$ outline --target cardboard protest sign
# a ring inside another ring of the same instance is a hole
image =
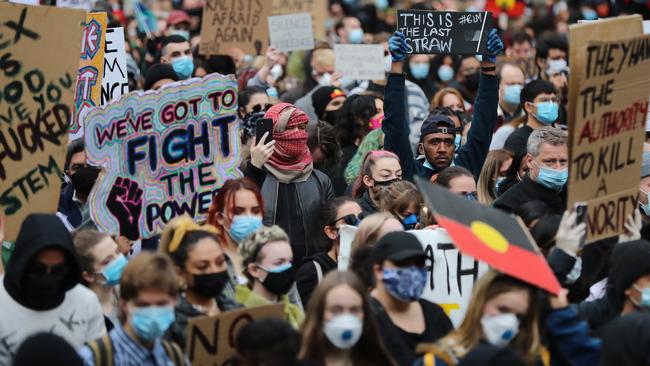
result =
[[[325,23],[329,13],[327,0],[273,0],[273,15],[282,15],[298,13],[309,13],[312,17],[313,34],[318,38],[324,38],[326,34]]]
[[[94,5],[95,0],[56,0],[56,6],[59,7],[67,8],[82,9],[89,12],[91,11]]]
[[[298,14],[293,14],[272,16],[268,18],[270,40],[272,46],[283,52],[302,50],[310,50],[314,48],[314,38],[311,20],[311,15],[308,13],[302,13]]]
[[[73,140],[83,137],[83,122],[87,113],[94,107],[100,105],[101,99],[101,91],[104,61],[104,52],[106,35],[107,19],[106,13],[88,13],[86,19],[85,27],[83,31],[81,46],[81,58],[77,80],[76,94],[75,99],[75,111],[70,126],[70,139]]]
[[[161,231],[165,224],[175,217],[186,214],[198,221],[206,217],[214,193],[227,179],[239,177],[240,147],[237,113],[237,85],[234,77],[212,74],[202,79],[197,78],[169,85],[157,91],[131,93],[105,106],[93,109],[88,115],[85,138],[88,163],[103,168],[89,199],[91,217],[102,231],[134,238],[147,238]]]
[[[587,228],[587,243],[624,233],[626,217],[638,207],[639,195],[639,180],[642,161],[641,157],[645,138],[645,124],[650,92],[650,79],[638,75],[649,75],[650,68],[650,35],[641,35],[633,38],[605,41],[592,41],[587,43],[585,68],[571,68],[581,75],[578,84],[571,85],[578,92],[571,144],[571,157],[568,199],[570,207],[577,202],[588,202]]]
[[[268,39],[268,18],[272,13],[272,1],[262,0],[233,0],[229,1],[217,0],[206,0],[203,12],[201,28],[201,42],[199,46],[199,52],[204,55],[227,54],[231,48],[238,48],[249,54],[256,56],[264,53],[269,44]]]
[[[124,28],[120,27],[116,28],[110,28],[106,30],[106,36],[104,58],[103,73],[101,93],[101,105],[105,104],[109,101],[117,99],[129,91],[125,45]]]
[[[399,10],[397,29],[403,33],[406,38],[409,54],[459,54],[463,55],[490,54],[487,48],[487,37],[493,26],[492,14],[488,12],[464,12],[442,11],[412,10]]]
[[[433,211],[436,221],[446,230],[453,241],[462,252],[484,262],[502,272],[555,294],[559,293],[561,289],[557,279],[521,220],[494,208],[470,201],[441,187],[419,177],[415,177],[416,182],[427,203],[428,207]]]
[[[427,262],[427,284],[422,297],[441,306],[456,328],[462,323],[470,301],[474,284],[489,268],[487,264],[479,261],[468,255],[461,253],[444,229],[439,228],[435,230],[419,230],[409,231],[417,237],[422,244],[427,255],[431,260]]]
[[[334,46],[335,56],[335,69],[342,74],[344,78],[351,80],[385,80],[385,74],[384,49],[382,45],[364,45],[342,44],[337,44]]]
[[[68,124],[73,112],[74,95],[80,45],[85,13],[80,10],[25,6],[9,3],[0,3],[0,214],[8,216],[5,227],[7,240],[14,240],[20,225],[27,214],[34,212],[56,212],[67,143]]]
[[[236,354],[235,341],[239,330],[244,326],[256,320],[267,318],[284,319],[284,304],[279,304],[230,311],[213,317],[205,316],[188,319],[186,354],[192,366],[219,366],[223,364]]]

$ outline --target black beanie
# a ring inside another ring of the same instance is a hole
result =
[[[610,258],[610,269],[608,278],[607,291],[609,301],[618,311],[622,310],[623,305],[625,298],[625,291],[629,288],[642,276],[650,273],[650,242],[643,240],[638,240],[627,242],[616,245]]]
[[[83,362],[73,347],[62,338],[51,333],[40,333],[29,337],[21,344],[16,353],[13,365],[18,366],[48,365],[51,366],[82,366]]]
[[[330,101],[340,96],[345,96],[345,93],[340,89],[335,87],[329,86],[324,86],[317,89],[312,95],[312,104],[317,117],[320,119],[325,111],[326,108]]]
[[[179,78],[173,68],[170,64],[164,64],[160,63],[151,65],[146,71],[145,74],[145,79],[144,90],[150,90],[154,84],[158,81],[165,79],[171,79],[178,82]]]
[[[420,134],[420,141],[422,141],[426,135],[434,133],[443,133],[448,134],[455,135],[460,132],[455,126],[454,122],[447,116],[440,114],[431,114],[423,123],[421,129]]]

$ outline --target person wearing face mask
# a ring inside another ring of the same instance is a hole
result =
[[[391,72],[388,76],[385,95],[385,118],[382,125],[385,135],[385,149],[393,152],[399,157],[404,169],[404,178],[411,181],[416,174],[428,180],[443,169],[453,164],[467,168],[477,177],[489,148],[496,121],[498,79],[496,75],[496,56],[486,55],[483,59],[479,90],[475,105],[471,126],[468,133],[466,142],[459,151],[455,151],[455,135],[461,132],[456,129],[454,123],[449,117],[438,114],[430,114],[420,128],[420,142],[418,146],[418,154],[423,155],[424,159],[416,161],[409,143],[409,128],[404,117],[406,110],[403,63],[406,57],[407,47],[404,35],[400,32],[395,32],[388,43],[393,62]],[[488,38],[488,48],[493,52],[498,53],[503,49],[503,45],[494,28]]]
[[[415,230],[420,228],[419,220],[420,210],[424,203],[422,196],[414,184],[407,181],[396,181],[392,183],[383,191],[380,202],[380,206],[382,210],[391,214],[402,223],[404,230]]]
[[[261,68],[260,67],[254,77],[248,80],[246,84],[247,88],[260,88],[266,91],[268,95],[276,100],[278,99],[278,89],[279,87],[278,82],[284,75],[284,70],[282,60],[286,60],[286,56],[282,54],[279,50],[273,47],[268,47],[266,51],[265,61]]]
[[[520,66],[514,63],[505,63],[500,65],[499,74],[500,78],[498,116],[500,126],[494,134],[490,146],[490,150],[501,149],[512,132],[516,130],[523,121],[524,113],[520,103],[522,87],[524,87],[525,79],[524,73]]]
[[[434,95],[438,90],[438,88],[434,81],[433,74],[437,70],[431,68],[432,62],[430,55],[413,54],[407,57],[407,62],[405,62],[405,71],[407,79],[420,87],[425,94],[428,100],[432,99]]]
[[[306,245],[310,240],[306,228],[323,203],[334,198],[333,186],[329,177],[313,167],[313,160],[307,145],[308,136],[306,130],[308,118],[304,112],[289,103],[279,103],[266,111],[265,118],[273,119],[273,141],[266,143],[266,136],[251,148],[251,161],[247,164],[244,174],[254,180],[261,189],[264,200],[264,225],[279,225],[290,235],[295,263],[300,263],[307,253]]]
[[[363,43],[364,32],[361,26],[359,19],[353,16],[345,16],[340,22],[335,25],[335,30],[339,40],[341,44],[359,44]]]
[[[278,226],[272,226],[259,229],[240,244],[238,249],[244,271],[249,283],[245,285],[238,285],[236,289],[236,300],[247,308],[273,304],[284,304],[285,320],[297,329],[304,320],[304,313],[299,307],[289,301],[287,294],[295,282],[295,270],[292,264],[294,259],[288,235]]]
[[[70,143],[67,150],[66,159],[64,166],[65,180],[70,182],[62,188],[57,209],[57,215],[64,223],[70,231],[76,229],[95,226],[90,216],[87,200],[90,193],[101,170],[100,168],[88,165],[86,162],[84,139],[79,139]]]
[[[164,64],[171,64],[175,72],[181,81],[192,77],[194,72],[193,53],[192,55],[190,44],[188,40],[182,36],[177,34],[168,36],[163,40],[160,61]]]
[[[217,235],[218,231],[211,225],[198,226],[190,217],[182,216],[174,219],[167,224],[161,236],[160,251],[168,255],[172,260],[179,278],[182,290],[175,308],[175,320],[165,337],[185,349],[188,318],[206,315],[212,316],[241,307],[238,303],[222,292],[229,280],[225,253],[219,243]]]
[[[5,273],[1,276],[0,295],[0,340],[0,365],[11,365],[18,348],[27,337],[38,332],[48,332],[61,337],[76,348],[106,333],[101,305],[93,292],[79,283],[82,278],[82,273],[76,256],[72,239],[67,229],[56,215],[46,214],[29,214],[22,223],[17,236],[15,249],[7,264]]]
[[[499,189],[505,182],[509,171],[513,162],[513,154],[507,150],[500,149],[490,151],[488,154],[477,183],[477,190],[479,202],[486,205],[491,205],[501,191]]]
[[[128,262],[126,258],[119,250],[118,244],[108,235],[95,230],[85,229],[74,233],[73,240],[76,252],[82,272],[82,283],[94,292],[101,304],[107,331],[111,331],[118,320],[118,293],[116,287],[119,283],[123,270]]]
[[[452,193],[454,193],[464,197],[468,200],[473,201],[477,201],[478,199],[477,186],[473,176],[468,170],[461,167],[451,166],[441,171],[439,175],[436,177],[435,184],[439,185],[446,188]]]
[[[320,224],[315,227],[317,231],[314,236],[320,240],[315,250],[316,254],[304,259],[296,274],[296,280],[298,289],[303,304],[307,307],[312,293],[322,280],[325,275],[329,272],[336,269],[339,257],[340,231],[341,226],[347,225],[358,226],[361,212],[361,207],[352,199],[348,197],[339,197],[326,203],[321,211],[320,219],[318,220]]]
[[[561,215],[566,207],[566,183],[568,179],[568,137],[567,132],[550,126],[546,126],[533,131],[528,140],[526,160],[529,170],[520,182],[504,193],[494,201],[494,207],[498,208],[507,212],[512,212],[518,207],[529,201],[541,201],[546,202],[550,209],[549,213]]]
[[[333,126],[337,124],[340,113],[346,99],[346,94],[341,89],[330,86],[324,86],[317,89],[311,96],[314,110],[318,119],[329,123]]]
[[[169,14],[167,21],[167,28],[166,32],[168,36],[174,35],[178,35],[182,36],[185,40],[190,41],[190,17],[185,11],[181,10],[172,10]]]
[[[379,330],[372,314],[371,306],[364,287],[354,273],[333,271],[328,274],[314,293],[312,303],[309,305],[306,320],[302,327],[303,345],[299,358],[305,362],[326,366],[350,365],[355,366],[396,366],[378,335]]]
[[[366,216],[373,214],[379,211],[381,197],[384,189],[394,182],[402,179],[402,170],[399,158],[391,152],[380,150],[368,151],[362,160],[359,174],[353,184],[352,189],[352,197],[356,199],[363,211],[363,215]]]
[[[536,45],[535,60],[538,70],[537,78],[543,80],[549,80],[549,75],[545,72],[550,67],[553,69],[561,69],[568,66],[569,43],[566,37],[560,34],[552,33],[539,40]]]
[[[371,291],[373,312],[379,326],[379,331],[389,352],[399,365],[412,365],[417,358],[416,347],[419,343],[433,343],[454,329],[451,322],[440,306],[421,298],[426,282],[425,262],[427,258],[421,243],[413,234],[402,232],[391,232],[381,238],[373,248],[371,256],[372,269],[377,286]]]
[[[527,365],[543,366],[549,364],[542,359],[550,355],[550,364],[595,365],[599,363],[601,340],[589,337],[590,330],[586,323],[578,318],[574,309],[570,307],[567,298],[567,291],[563,289],[557,296],[552,295],[548,296],[548,306],[550,310],[543,323],[538,322],[540,314],[540,296],[536,288],[513,277],[491,270],[480,278],[474,287],[473,294],[463,321],[458,328],[434,344],[422,345],[421,349],[427,353],[413,366],[424,366],[435,360],[435,365],[441,366],[464,365],[466,360],[475,350],[484,345],[508,349],[524,360]],[[543,345],[541,339],[541,330],[545,330],[546,340],[550,353]]]
[[[120,282],[120,323],[107,335],[89,342],[79,352],[86,366],[121,365],[170,365],[179,366],[190,365],[179,346],[162,338],[175,321],[174,308],[178,294],[178,280],[172,263],[168,256],[161,253],[142,252],[130,260],[123,273]]]

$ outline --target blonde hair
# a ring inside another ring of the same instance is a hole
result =
[[[363,219],[360,224],[352,242],[352,252],[353,252],[362,246],[373,245],[379,240],[378,233],[379,235],[379,229],[383,226],[385,222],[391,219],[397,220],[394,216],[386,212],[379,212],[371,215]]]
[[[448,87],[449,88],[444,88],[435,93],[431,101],[431,108],[433,109],[437,108],[442,107],[443,100],[446,95],[451,94],[455,95],[459,100],[463,106],[463,112],[466,112],[464,104],[463,105],[464,100],[460,93],[457,89]]]
[[[494,191],[495,189],[495,183],[492,178],[498,173],[502,165],[509,159],[514,159],[514,155],[510,151],[502,149],[494,150],[489,152],[483,165],[477,184],[477,190],[479,202],[486,205],[491,205],[496,198]]]
[[[482,329],[481,321],[486,303],[502,293],[525,290],[528,294],[528,309],[520,321],[519,331],[507,347],[516,352],[530,364],[534,364],[542,351],[538,323],[537,290],[532,286],[512,277],[493,270],[490,270],[481,277],[475,285],[465,318],[458,328],[435,344],[419,347],[417,351],[440,351],[458,358],[462,358],[480,343],[483,332],[478,330]]]
[[[267,244],[271,242],[284,241],[289,242],[289,238],[286,232],[280,227],[275,225],[268,227],[263,227],[257,230],[241,242],[238,247],[238,253],[242,262],[242,266],[244,274],[249,280],[249,286],[252,286],[254,279],[248,272],[248,264],[256,262],[263,259],[261,255],[262,248]]]
[[[312,63],[314,67],[325,68],[330,67],[335,65],[335,54],[333,50],[328,48],[320,48],[322,49],[317,49],[313,51],[312,58]]]

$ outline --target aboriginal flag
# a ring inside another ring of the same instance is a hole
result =
[[[493,208],[480,204],[476,201],[470,201],[441,187],[433,185],[423,179],[416,177],[416,182],[428,205],[434,214],[436,220],[447,232],[460,251],[486,263],[497,270],[527,282],[555,294],[559,293],[561,287],[549,266],[546,260],[521,222],[513,216]]]

